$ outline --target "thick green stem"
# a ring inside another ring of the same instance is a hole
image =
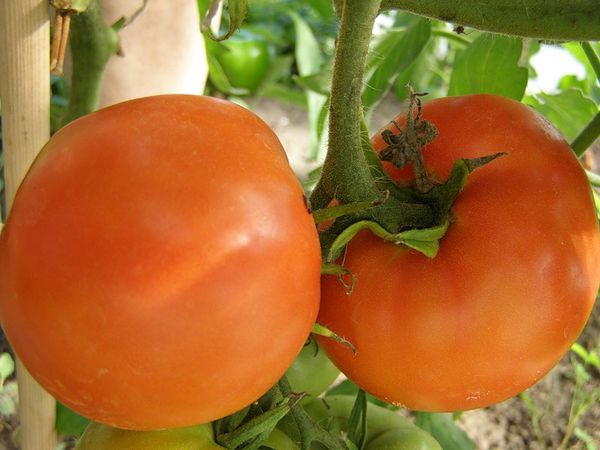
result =
[[[579,134],[573,141],[571,144],[571,146],[575,153],[579,156],[583,154],[594,142],[600,135],[600,111],[592,120]]]
[[[338,12],[341,16],[332,81],[329,124],[329,146],[321,178],[311,199],[312,206],[317,209],[325,207],[332,198],[338,199],[342,204],[360,201],[377,201],[379,193],[370,174],[368,165],[361,146],[360,122],[361,118],[361,94],[366,60],[374,22],[379,10],[381,0],[345,0],[342,4],[338,3]]]
[[[103,19],[99,0],[93,0],[85,12],[72,18],[70,43],[73,65],[69,105],[63,120],[63,125],[93,111],[98,108],[100,92],[104,71],[109,58],[118,52],[119,46],[118,26],[105,26]]]
[[[600,59],[598,55],[592,46],[589,42],[581,42],[580,44],[586,55],[596,75],[598,81],[600,82]]]
[[[416,14],[486,31],[532,38],[556,40],[575,40],[584,41],[600,39],[600,8],[597,0],[497,0],[485,2],[477,2],[462,0],[381,0],[382,10],[397,9],[407,11]]]

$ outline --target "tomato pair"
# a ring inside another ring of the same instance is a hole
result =
[[[95,420],[123,428],[144,429],[177,427],[212,421],[247,406],[279,380],[303,346],[319,309],[320,253],[316,231],[298,183],[273,132],[251,112],[230,103],[204,97],[172,95],[139,99],[110,107],[80,119],[58,132],[41,152],[21,186],[0,240],[0,319],[12,345],[34,377],[62,403]],[[434,260],[363,232],[348,245],[343,263],[357,276],[352,295],[332,276],[322,278],[320,322],[355,345],[357,352],[324,338],[320,341],[338,367],[365,390],[385,400],[419,410],[446,411],[480,407],[515,395],[543,376],[570,347],[589,315],[600,277],[600,238],[587,178],[565,142],[552,127],[527,106],[497,96],[479,95],[435,100],[424,105],[424,117],[437,126],[440,136],[423,150],[427,168],[442,182],[457,159],[484,156],[501,151],[507,155],[473,172],[452,210],[451,225]],[[410,170],[387,168],[400,185],[411,183]],[[377,150],[386,146],[379,134],[372,140]]]

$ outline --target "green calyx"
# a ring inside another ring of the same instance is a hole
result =
[[[433,124],[422,119],[421,95],[409,88],[409,99],[406,124],[403,129],[394,121],[397,132],[386,130],[382,131],[382,138],[387,145],[378,156],[368,140],[362,140],[362,149],[370,168],[372,183],[381,194],[378,200],[370,202],[358,201],[318,210],[313,213],[316,223],[336,219],[320,234],[325,264],[332,264],[340,255],[345,247],[359,231],[368,230],[383,240],[408,247],[432,258],[438,254],[441,240],[452,223],[451,208],[465,185],[470,173],[503,155],[498,153],[478,158],[460,159],[455,162],[447,181],[440,182],[430,176],[425,166],[421,149],[435,139],[438,131]],[[402,186],[394,182],[382,167],[381,160],[389,161],[400,169],[410,163],[414,173],[414,182],[412,186]],[[339,278],[346,274],[337,273]]]

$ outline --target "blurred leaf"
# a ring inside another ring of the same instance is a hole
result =
[[[528,80],[528,69],[518,65],[522,50],[522,43],[521,39],[498,35],[483,34],[476,39],[464,50],[458,54],[451,75],[448,95],[461,95],[479,93],[491,93],[505,96],[518,100],[522,100]]]
[[[18,393],[18,386],[16,381],[11,381],[5,384],[0,392],[0,415],[7,417],[13,415],[17,413]]]
[[[598,108],[592,100],[584,96],[580,90],[572,88],[557,94],[549,94],[541,93],[534,96],[528,96],[523,99],[524,103],[531,105],[549,120],[562,134],[569,141],[575,138],[579,133],[592,119],[598,111]]]
[[[315,0],[306,0],[306,4],[307,3],[315,10],[324,21],[331,21],[334,17],[333,1]]]
[[[90,420],[76,413],[59,402],[56,402],[56,430],[59,434],[71,436],[80,436],[88,425]]]
[[[565,75],[559,80],[558,85],[559,89],[563,91],[567,90],[572,88],[581,90],[584,94],[589,94],[590,90],[590,86],[587,79],[580,79],[575,75]]]
[[[323,64],[324,59],[320,46],[308,24],[296,13],[290,11],[290,16],[292,17],[296,34],[296,43],[295,52],[298,71],[301,77],[305,77],[319,73]],[[321,140],[318,132],[322,109],[327,100],[327,96],[309,91],[307,92],[308,118],[310,134],[310,145],[309,158],[316,159],[319,157]]]
[[[323,56],[321,52],[320,46],[308,24],[296,13],[290,11],[290,15],[293,19],[296,36],[296,41],[295,52],[299,75],[304,76],[315,74],[320,70],[324,60]]]
[[[332,70],[332,66],[325,66],[323,69],[311,75],[294,77],[294,81],[302,88],[324,95],[329,95],[331,86]]]
[[[355,385],[352,381],[346,379],[333,387],[326,392],[324,396],[345,395],[356,396],[359,391],[359,387]],[[366,395],[367,401],[390,410],[398,410],[399,408],[391,404],[378,399],[375,397],[367,393]]]
[[[263,96],[279,100],[283,102],[292,104],[298,107],[307,110],[307,100],[304,92],[291,88],[285,84],[281,83],[274,83],[272,84],[267,84],[261,92]]]
[[[226,5],[226,10],[228,14],[228,27],[227,32],[223,35],[216,36],[211,29],[210,24],[211,20],[206,20],[211,18],[207,16],[203,22],[203,31],[208,34],[209,37],[214,40],[219,41],[225,40],[232,36],[240,27],[245,18],[248,7],[248,0],[227,0]],[[209,12],[212,9],[217,0],[212,0],[208,8]]]
[[[9,353],[3,352],[5,353],[0,354],[0,386],[4,385],[6,379],[10,377],[14,373],[15,367],[14,361],[12,357]]]
[[[578,427],[576,427],[574,431],[574,435],[581,441],[585,443],[585,450],[598,450],[596,439],[584,430]],[[571,448],[576,448],[575,446]]]
[[[367,63],[367,71],[365,79],[365,88],[362,99],[364,107],[368,110],[377,104],[387,93],[393,84],[399,73],[407,69],[419,55],[431,37],[431,25],[427,19],[417,19],[407,28],[402,30],[394,29],[387,31],[379,41],[374,45]]]
[[[443,413],[433,413],[417,412],[415,422],[417,426],[431,434],[440,444],[444,450],[476,450],[475,444],[462,429],[460,429],[452,419],[451,414]]]

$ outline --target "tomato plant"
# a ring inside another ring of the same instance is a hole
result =
[[[92,422],[81,437],[74,450],[194,450],[217,450],[225,448],[213,442],[213,432],[211,424],[196,425],[188,427],[154,431],[137,431],[117,429],[98,423]]]
[[[323,277],[319,322],[356,345],[355,356],[343,346],[326,339],[320,341],[336,365],[358,385],[383,400],[414,409],[430,411],[454,411],[480,407],[509,398],[535,383],[559,361],[582,330],[592,307],[600,279],[600,239],[589,184],[573,152],[556,130],[532,109],[516,101],[488,94],[437,99],[425,104],[422,116],[436,126],[440,135],[422,151],[427,168],[440,182],[447,178],[456,159],[480,157],[501,151],[507,154],[471,174],[452,209],[451,222],[437,256],[432,259],[414,251],[380,239],[364,231],[348,244],[343,263],[356,277],[356,284],[351,296],[335,277]],[[386,167],[399,184],[409,184],[412,170]],[[386,146],[380,132],[372,138],[375,149],[380,150]],[[401,127],[406,121],[404,115],[395,119]],[[392,123],[386,129],[398,132]]]
[[[77,120],[54,135],[36,160],[19,189],[0,241],[0,314],[7,337],[33,376],[61,402],[89,418],[123,428],[166,428],[207,422],[234,412],[255,400],[280,378],[302,348],[316,317],[319,302],[320,254],[315,227],[305,205],[302,190],[275,135],[256,115],[232,103],[207,97],[169,95],[139,99],[112,106]]]

